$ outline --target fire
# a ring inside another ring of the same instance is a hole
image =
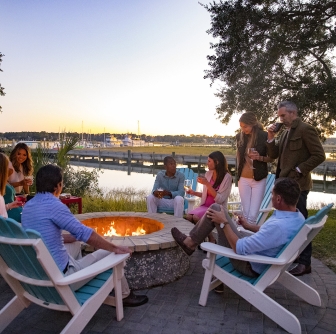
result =
[[[104,233],[104,236],[110,236],[108,237],[115,236],[133,236],[144,235],[146,234],[146,230],[143,229],[143,223],[142,225],[137,227],[136,231],[130,231],[130,230],[128,227],[124,235],[117,233],[116,229],[114,227],[114,222],[115,221],[111,222],[110,227],[108,231]]]

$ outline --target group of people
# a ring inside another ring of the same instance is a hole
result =
[[[67,276],[89,266],[113,252],[120,254],[132,253],[130,249],[124,246],[117,246],[107,241],[92,229],[82,224],[58,198],[62,191],[63,185],[63,176],[61,168],[51,164],[41,167],[36,174],[36,194],[25,205],[22,211],[22,202],[14,198],[22,193],[28,195],[31,180],[24,177],[31,175],[33,171],[33,165],[30,150],[26,144],[18,143],[12,151],[9,158],[4,153],[0,152],[0,216],[13,219],[20,223],[25,230],[33,229],[40,233],[43,240],[60,270]],[[137,295],[129,288],[126,278],[121,279],[123,303],[124,306],[133,307],[145,304],[148,300],[147,295]],[[85,242],[95,248],[95,252],[82,257],[80,241]],[[71,286],[76,291],[88,281],[83,281]]]
[[[203,185],[203,192],[189,190],[186,192],[201,198],[201,205],[187,214],[185,218],[196,224],[188,236],[182,233],[176,227],[171,232],[176,241],[189,256],[197,246],[208,236],[210,242],[217,242],[211,231],[216,228],[218,232],[218,243],[225,246],[230,246],[240,254],[273,254],[294,235],[308,216],[307,205],[307,197],[312,185],[311,171],[325,160],[325,154],[317,133],[316,129],[299,118],[297,106],[293,102],[283,101],[278,106],[277,116],[284,128],[279,137],[275,139],[277,128],[275,124],[268,127],[266,132],[254,113],[248,112],[243,114],[240,118],[240,132],[236,135],[237,151],[237,171],[239,195],[241,199],[242,211],[238,217],[239,223],[246,229],[256,233],[251,236],[237,230],[236,225],[232,223],[227,206],[229,195],[231,191],[232,181],[224,155],[218,151],[211,153],[208,158],[208,170],[204,177],[199,175],[197,182]],[[176,170],[176,163],[173,157],[166,157],[164,165],[166,170],[159,173],[156,179],[152,192],[147,198],[147,206],[148,212],[157,212],[157,207],[174,208],[175,217],[183,217],[183,174]],[[259,210],[265,191],[268,168],[267,164],[277,159],[276,181],[273,190],[272,204],[276,210],[271,218],[260,227],[256,223]],[[297,259],[297,265],[289,272],[297,277],[311,272],[311,261],[312,247],[311,242]],[[253,275],[260,273],[252,264]],[[157,189],[163,189],[165,198],[160,197],[161,193]],[[281,232],[285,226],[287,233]]]
[[[253,113],[248,112],[242,115],[239,121],[241,130],[237,135],[238,186],[242,204],[242,212],[239,216],[239,223],[246,229],[256,233],[248,236],[238,231],[228,212],[227,206],[232,184],[232,178],[224,155],[218,151],[211,153],[207,160],[208,171],[196,180],[203,185],[203,190],[199,192],[190,189],[187,193],[201,198],[200,206],[189,212],[185,217],[195,225],[187,236],[176,228],[172,229],[172,234],[178,245],[190,256],[196,248],[207,236],[211,242],[217,242],[211,231],[217,229],[219,244],[231,248],[239,254],[261,254],[275,257],[280,248],[299,230],[308,214],[306,206],[308,193],[311,188],[311,171],[325,160],[325,154],[315,128],[299,119],[296,104],[285,100],[278,105],[278,116],[285,128],[279,138],[275,139],[275,125],[271,125],[265,132]],[[128,247],[117,246],[107,241],[92,229],[82,225],[58,199],[63,187],[62,170],[57,166],[51,164],[40,168],[36,175],[36,195],[27,203],[17,219],[24,229],[34,229],[40,233],[60,270],[67,276],[107,256],[110,252],[121,253],[132,253]],[[24,177],[32,174],[33,166],[29,148],[20,142],[12,151],[9,160],[5,154],[0,153],[0,216],[10,217],[11,212],[22,205],[13,197],[22,191],[29,195],[30,181]],[[176,162],[173,157],[169,156],[164,159],[165,170],[158,173],[152,192],[147,198],[147,211],[157,213],[158,207],[174,209],[174,216],[183,217],[184,207],[184,175],[176,170]],[[255,224],[261,202],[263,198],[268,170],[267,163],[278,158],[276,180],[272,193],[272,203],[275,210],[272,216],[260,227]],[[303,275],[311,272],[310,258],[312,249],[310,243],[297,259],[298,265],[290,271],[294,275]],[[146,303],[149,299],[144,295],[135,295],[129,288],[125,277],[122,284],[124,306],[137,306]],[[258,276],[264,269],[263,265],[243,261],[231,260],[234,267],[244,274],[253,277]],[[85,242],[99,250],[82,257],[78,240]],[[87,282],[82,282],[72,287],[76,289]]]

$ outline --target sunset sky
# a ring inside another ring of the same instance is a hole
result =
[[[0,116],[0,132],[19,131],[83,131],[94,133],[109,132],[114,133],[138,132],[138,120],[140,125],[140,133],[149,135],[170,134],[181,134],[232,135],[239,126],[237,118],[227,128],[216,119],[215,110],[220,101],[214,95],[218,87],[210,87],[210,81],[203,79],[204,71],[208,68],[206,56],[211,54],[210,46],[211,38],[205,31],[210,28],[210,14],[195,0],[175,0],[165,1],[143,0],[75,0],[40,1],[36,0],[0,0],[0,50],[5,56],[1,65],[0,82],[5,89],[6,97],[0,97],[3,112]]]

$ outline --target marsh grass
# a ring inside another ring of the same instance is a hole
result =
[[[147,212],[146,201],[146,196],[147,194],[145,190],[135,190],[135,188],[130,187],[128,188],[116,188],[109,190],[101,190],[98,192],[94,192],[87,194],[83,197],[83,212],[99,212],[118,211]]]

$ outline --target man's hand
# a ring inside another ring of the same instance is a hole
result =
[[[275,124],[270,125],[267,129],[268,135],[268,139],[269,141],[274,139],[276,132],[274,132],[275,128],[276,128]]]
[[[128,247],[124,246],[114,246],[114,248],[113,252],[117,254],[128,254],[126,253],[132,254],[132,252]]]
[[[223,207],[221,205],[221,210],[219,211],[214,210],[210,208],[206,211],[206,214],[209,219],[211,219],[211,221],[217,224],[224,223],[222,222],[227,223],[227,220],[224,211]]]

